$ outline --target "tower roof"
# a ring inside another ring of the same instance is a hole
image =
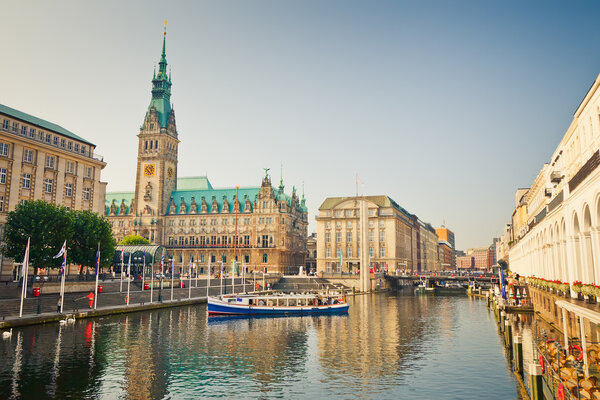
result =
[[[152,85],[152,97],[148,108],[148,112],[153,108],[157,111],[159,123],[162,128],[167,128],[172,111],[172,106],[170,100],[172,82],[170,76],[167,72],[166,47],[166,20],[163,35],[163,39],[161,57],[159,63],[159,70],[153,74]],[[147,118],[148,113],[146,115]]]

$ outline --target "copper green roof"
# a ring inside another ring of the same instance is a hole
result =
[[[410,218],[414,216],[406,210],[388,196],[382,195],[377,196],[364,196],[365,199],[381,207],[392,207],[405,215]],[[319,210],[330,210],[338,204],[346,200],[359,200],[364,197],[358,197],[353,196],[351,197],[334,197],[326,198],[322,204],[319,208]]]
[[[208,190],[213,188],[210,182],[206,176],[200,176],[196,177],[186,177],[177,179],[177,190]]]
[[[166,53],[165,49],[166,45],[166,34],[163,38],[162,54],[159,63],[159,70],[158,74],[155,73],[152,80],[152,98],[148,108],[148,114],[152,108],[155,108],[158,114],[159,123],[162,128],[166,128],[168,124],[172,111],[170,100],[172,82],[170,74],[167,76],[167,68]]]
[[[116,213],[117,216],[129,215],[130,206],[134,199],[134,192],[113,192],[111,193],[106,193],[105,198],[105,214],[107,217],[110,213],[110,208],[113,203],[117,206]],[[120,214],[120,207],[123,202],[126,206],[126,210],[124,214]]]
[[[58,125],[42,119],[9,107],[0,103],[0,113],[5,114],[11,117],[42,128],[62,135],[79,141],[95,147],[95,145],[88,141],[73,133]]]
[[[236,192],[236,188],[223,188],[221,189],[197,190],[181,190],[173,191],[171,195],[172,200],[169,201],[167,205],[166,214],[170,214],[171,203],[174,203],[176,207],[176,214],[182,214],[180,207],[182,197],[186,205],[185,215],[189,213],[193,196],[197,206],[197,213],[200,214],[203,196],[207,204],[207,213],[213,212],[213,199],[216,201],[219,213],[223,212],[223,205],[226,199],[229,207],[224,212],[233,212],[234,201]],[[239,187],[240,212],[246,212],[245,205],[246,199],[249,199],[251,204],[249,212],[251,212],[255,198],[260,190],[260,187],[251,187],[243,188]]]

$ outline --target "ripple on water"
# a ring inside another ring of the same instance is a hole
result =
[[[459,399],[481,398],[481,388],[494,388],[485,392],[485,399],[510,399],[516,397],[515,381],[508,370],[498,335],[484,303],[459,297],[418,297],[410,295],[374,295],[349,298],[350,310],[348,316],[242,319],[207,321],[205,305],[169,309],[78,322],[71,326],[50,325],[26,328],[14,332],[11,340],[0,343],[0,393],[16,393],[23,397],[48,398],[224,398],[230,399],[307,398],[356,399],[405,397]]]

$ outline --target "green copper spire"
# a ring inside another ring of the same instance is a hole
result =
[[[280,166],[280,180],[279,191],[283,193],[284,189],[284,187],[282,175],[282,163]]]
[[[148,109],[155,108],[158,113],[160,126],[163,128],[167,127],[172,109],[170,101],[171,89],[171,82],[170,73],[167,75],[166,44],[166,20],[163,35],[163,40],[161,57],[159,63],[159,70],[156,74],[156,67],[152,82],[152,98]]]
[[[167,64],[166,57],[166,23],[165,25],[165,29],[163,35],[163,42],[162,49],[161,58],[159,62],[160,67],[159,68],[159,74],[161,73],[166,74],[166,68]]]

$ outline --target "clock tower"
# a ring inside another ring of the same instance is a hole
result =
[[[166,20],[158,74],[155,69],[152,81],[152,97],[138,136],[138,151],[134,202],[131,206],[130,216],[135,211],[134,223],[137,232],[148,239],[153,243],[162,243],[161,216],[164,216],[172,191],[176,190],[178,147],[179,142],[175,119],[175,114],[170,101],[172,83],[170,73],[167,73],[166,48]]]

